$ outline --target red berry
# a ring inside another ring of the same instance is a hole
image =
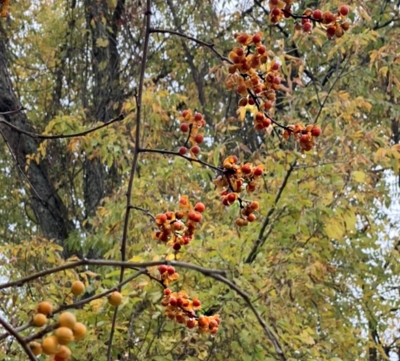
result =
[[[169,268],[165,265],[160,265],[158,268],[158,270],[160,273],[161,274],[165,273],[168,269]]]
[[[183,132],[188,132],[189,128],[189,125],[186,123],[182,123],[180,127],[180,130]]]
[[[250,174],[252,170],[251,171],[251,166],[247,164],[243,165],[242,164],[241,170],[243,174]]]
[[[248,104],[250,105],[254,105],[255,103],[254,99],[251,97],[249,98],[248,99]]]
[[[277,4],[278,6],[279,1],[280,0],[270,0],[270,5],[276,6]]]
[[[265,103],[264,101],[263,107],[265,110],[269,110],[271,109],[273,105],[270,101],[266,101]]]
[[[261,46],[257,48],[258,53],[262,55],[263,54],[265,54],[267,50],[265,46],[263,45],[261,45]]]
[[[194,299],[192,303],[192,304],[194,307],[198,307],[202,304],[201,303],[198,299]]]
[[[261,176],[263,173],[263,169],[259,167],[256,167],[253,172],[254,176]]]
[[[280,67],[280,64],[275,62],[275,63],[272,64],[271,69],[271,70],[276,71],[278,71]]]
[[[253,34],[252,41],[253,43],[257,43],[261,42],[261,36],[259,34],[255,34],[254,36]]]
[[[183,110],[181,114],[182,116],[182,117],[186,118],[188,116],[189,112],[188,110],[184,110],[184,112]]]
[[[233,163],[237,163],[238,159],[235,155],[231,157],[233,158],[232,159]]]
[[[163,293],[165,293],[163,294],[167,296],[171,294],[171,290],[169,288],[165,288],[167,289],[164,289]]]
[[[342,16],[347,16],[349,12],[349,7],[346,5],[342,5],[341,7],[340,5],[339,12]]]
[[[158,214],[156,217],[157,221],[158,219],[160,223],[165,223],[167,220],[167,215],[165,214]]]
[[[301,22],[303,25],[310,22],[311,21],[307,18],[303,18],[302,17]]]
[[[201,213],[204,212],[205,208],[205,205],[203,203],[199,202],[195,205],[194,209],[196,210],[196,211]]]
[[[321,128],[317,126],[314,126],[311,131],[311,134],[316,137],[320,136],[322,132]]]
[[[175,297],[171,297],[169,301],[169,304],[172,306],[176,306],[177,304],[177,299]]]
[[[167,266],[167,271],[169,275],[171,275],[175,273],[175,268],[171,266]]]
[[[277,8],[272,9],[271,14],[272,16],[277,17],[281,15],[281,11],[280,9],[276,7]]]
[[[252,213],[247,216],[247,220],[250,222],[253,222],[256,218],[256,216]]]
[[[196,143],[200,144],[201,143],[203,142],[204,138],[203,134],[197,134],[194,139]]]
[[[185,147],[180,147],[179,149],[179,153],[182,155],[186,154],[187,152],[187,148]]]
[[[273,84],[278,85],[282,82],[281,81],[279,77],[274,77],[273,82]],[[304,28],[307,24],[311,24],[311,28],[312,26],[312,24],[310,23],[305,24],[303,26],[303,30]]]
[[[308,22],[304,24],[303,25],[303,31],[307,33],[310,33],[312,29],[313,26],[312,23]]]
[[[195,155],[200,153],[200,148],[197,146],[193,146],[190,150],[194,155],[195,153]]]
[[[323,19],[322,22],[324,24],[328,24],[332,23],[335,19],[335,15],[329,11],[327,11],[323,13],[322,18]]]
[[[332,37],[336,34],[336,28],[333,26],[331,26],[327,28],[326,31],[327,37],[331,38]]]
[[[316,9],[315,11],[314,9],[312,16],[315,20],[319,20],[322,19],[322,11],[320,9]]]
[[[249,35],[247,34],[240,34],[236,37],[236,41],[240,43],[241,44],[245,45],[249,37]]]
[[[196,113],[194,117],[194,120],[197,121],[201,121],[203,119],[203,115],[200,113]]]
[[[229,203],[234,203],[236,200],[236,194],[234,193],[230,193],[229,195],[228,193],[227,199]]]

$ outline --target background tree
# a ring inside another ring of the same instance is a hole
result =
[[[351,27],[342,37],[327,37],[326,29],[314,20],[312,33],[304,33],[301,18],[291,17],[273,24],[270,14],[274,1],[235,2],[225,1],[152,1],[150,15],[147,1],[86,1],[14,2],[0,25],[0,129],[3,139],[0,178],[3,203],[0,215],[1,326],[0,345],[4,360],[24,359],[28,341],[38,341],[53,327],[51,322],[42,331],[29,326],[40,302],[46,300],[55,304],[54,323],[60,312],[71,307],[78,320],[83,320],[88,330],[85,338],[71,346],[73,360],[124,360],[385,360],[400,354],[396,319],[399,307],[398,235],[383,209],[395,201],[386,174],[399,175],[398,129],[399,111],[396,101],[399,87],[399,3],[349,0]],[[241,96],[227,88],[228,56],[235,44],[235,33],[261,33],[270,58],[279,63],[282,81],[270,116],[282,125],[318,123],[323,133],[312,150],[304,154],[292,137],[286,142],[278,125],[263,131],[254,131],[255,106],[237,107]],[[225,208],[213,182],[225,159],[234,154],[240,162],[264,166],[263,185],[250,198],[260,203],[256,221],[245,227],[235,227],[240,202]],[[161,304],[164,294],[157,266],[170,259],[181,277],[169,286],[174,291],[184,290],[201,300],[202,313],[220,315],[222,322],[215,336],[203,335],[167,319]],[[154,239],[155,215],[177,209],[184,194],[193,205],[202,202],[207,206],[192,242],[178,253]],[[176,154],[188,136],[180,131],[182,110],[196,109],[205,116],[204,139],[198,159],[209,167]],[[309,8],[337,13],[340,1],[297,1],[290,10],[300,16]],[[101,295],[119,287],[123,302],[116,310]],[[71,295],[71,283],[79,278],[85,285],[85,295]],[[30,276],[55,267],[63,269],[38,278]],[[136,262],[133,269],[120,261]],[[77,261],[84,256],[97,261]],[[17,281],[30,275],[29,283]]]

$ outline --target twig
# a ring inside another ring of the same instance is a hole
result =
[[[220,60],[228,62],[229,64],[233,64],[233,62],[229,59],[221,54],[215,49],[215,45],[212,43],[208,43],[188,35],[182,33],[177,31],[171,30],[154,28],[150,28],[150,33],[158,33],[176,35],[181,37],[192,41],[197,43],[198,44],[208,48],[217,55],[217,56]]]
[[[8,333],[14,337],[22,347],[28,356],[31,361],[37,361],[37,359],[27,344],[24,340],[19,334],[7,321],[3,319],[1,315],[0,316],[0,323]]]
[[[149,267],[153,267],[161,265],[169,265],[180,268],[190,269],[201,273],[206,276],[210,276],[212,274],[216,274],[225,275],[225,271],[216,269],[205,268],[191,263],[176,261],[169,261],[165,260],[144,262],[135,262],[111,260],[83,259],[78,261],[67,263],[63,265],[42,271],[20,279],[15,281],[0,284],[0,289],[4,289],[12,287],[21,287],[26,283],[36,279],[66,270],[82,266],[86,266],[90,265],[95,266],[122,267],[133,269],[140,269]]]
[[[224,173],[224,169],[214,166],[213,165],[201,160],[196,158],[192,158],[181,154],[178,152],[171,151],[160,149],[159,149],[142,148],[138,150],[141,152],[154,153],[162,154],[179,156],[191,162],[195,162],[201,164],[214,170],[221,173]]]
[[[265,230],[269,223],[272,215],[275,211],[277,203],[278,203],[283,192],[287,184],[289,178],[295,168],[297,164],[297,159],[295,159],[290,165],[288,170],[275,198],[273,207],[269,209],[268,213],[266,217],[260,230],[258,238],[255,243],[253,247],[245,261],[245,263],[252,263],[254,260],[260,247],[262,247],[265,242],[267,238],[264,235]]]
[[[36,139],[59,139],[76,137],[83,136],[108,126],[113,123],[123,120],[124,117],[121,113],[119,116],[104,123],[96,127],[78,133],[70,134],[47,135],[44,135],[27,131],[20,128],[10,123],[4,119],[0,118],[0,123],[4,124],[11,128],[20,133]],[[4,113],[0,113],[0,117]]]
[[[138,92],[135,97],[137,107],[136,112],[136,121],[134,155],[131,168],[126,197],[127,198],[125,215],[124,220],[123,232],[120,249],[122,262],[126,260],[126,247],[128,232],[129,218],[132,207],[131,201],[134,177],[136,172],[139,155],[140,143],[140,134],[141,116],[142,100],[146,65],[149,45],[151,20],[151,0],[147,0],[146,4],[145,21],[145,30],[143,46],[142,59],[140,70],[140,75],[139,79]],[[117,306],[114,311],[114,312],[107,350],[107,360],[111,361],[111,354],[112,344],[116,323],[116,318],[118,310]],[[119,282],[123,282],[125,266],[121,266]]]

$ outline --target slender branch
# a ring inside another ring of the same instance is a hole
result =
[[[14,114],[23,110],[25,109],[22,107],[18,108],[19,109],[4,112],[0,112],[0,115],[3,115]]]
[[[162,154],[179,156],[191,162],[195,162],[201,164],[214,170],[218,172],[223,173],[224,171],[223,169],[212,165],[204,161],[200,160],[196,158],[192,158],[181,154],[178,152],[160,149],[142,148],[138,151],[142,152],[153,153],[157,153]]]
[[[169,261],[165,260],[144,262],[139,263],[137,262],[111,260],[83,259],[78,261],[67,263],[63,265],[42,271],[28,276],[15,281],[0,284],[0,289],[4,289],[12,287],[21,287],[26,283],[36,279],[66,270],[82,266],[90,266],[88,265],[96,266],[123,267],[133,269],[138,269],[163,265],[169,265],[180,268],[190,269],[201,273],[206,276],[213,274],[225,275],[225,271],[216,269],[205,268],[191,263],[176,261]]]
[[[238,294],[242,297],[253,313],[256,317],[258,321],[261,326],[274,347],[276,352],[282,360],[287,360],[280,344],[277,337],[270,329],[259,313],[254,306],[248,295],[231,281],[220,275],[216,274],[212,275],[209,275],[213,278],[227,285]]]
[[[136,112],[136,118],[135,122],[136,126],[135,133],[135,138],[134,153],[128,185],[126,206],[120,252],[121,252],[121,261],[126,261],[126,246],[128,235],[128,229],[130,212],[132,208],[131,199],[134,180],[139,156],[140,142],[141,118],[142,100],[144,88],[144,82],[147,58],[148,54],[150,34],[151,18],[151,0],[147,0],[146,4],[145,21],[145,30],[142,55],[142,60],[139,79],[138,92],[135,97],[137,107]],[[114,311],[107,350],[107,360],[111,361],[111,353],[113,337],[116,325],[118,307],[116,307]],[[120,272],[119,283],[123,282],[125,266],[121,266]]]
[[[269,209],[268,213],[266,217],[260,230],[258,238],[255,243],[253,247],[245,261],[245,263],[251,263],[254,261],[258,251],[264,244],[269,234],[266,236],[264,236],[265,229],[266,229],[270,222],[272,214],[275,212],[277,203],[278,203],[282,195],[284,189],[285,189],[290,176],[295,168],[297,164],[297,159],[295,159],[290,165],[281,186],[278,191],[275,198],[273,207]]]
[[[155,220],[155,216],[154,215],[150,213],[150,211],[141,207],[131,205],[130,208],[133,209],[140,211],[144,214],[153,219],[154,220]]]
[[[37,361],[37,359],[27,344],[24,340],[19,334],[7,321],[3,319],[1,315],[0,316],[0,323],[8,333],[14,337],[22,347],[29,358],[29,360],[33,361]]]
[[[124,117],[121,113],[119,116],[104,123],[96,127],[81,132],[70,134],[47,135],[44,135],[23,130],[23,129],[19,128],[5,120],[0,118],[0,123],[4,124],[11,128],[20,133],[36,139],[59,139],[76,137],[83,136],[108,126],[113,123],[118,122],[124,119]]]
[[[176,35],[183,38],[190,40],[200,45],[208,48],[217,55],[218,58],[223,61],[233,64],[233,62],[229,59],[221,54],[215,49],[215,45],[212,43],[208,43],[188,35],[182,33],[177,31],[171,30],[154,28],[150,28],[150,33],[158,33]]]

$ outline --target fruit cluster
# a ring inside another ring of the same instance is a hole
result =
[[[158,270],[160,274],[163,285],[167,286],[169,283],[174,281],[178,279],[179,278],[179,274],[175,271],[175,268],[171,266],[161,265],[158,268]]]
[[[204,127],[206,123],[201,113],[197,112],[196,111],[193,115],[191,110],[189,109],[182,111],[181,116],[179,119],[181,121],[180,130],[184,133],[188,133],[188,137],[184,145],[178,149],[181,155],[185,155],[188,151],[187,147],[189,140],[191,144],[190,153],[195,156],[199,154],[201,150],[199,146],[204,140],[204,134],[199,133],[199,130]]]
[[[215,335],[218,331],[218,327],[221,321],[219,315],[207,316],[203,315],[197,316],[195,312],[201,309],[201,302],[196,298],[190,299],[185,291],[173,292],[167,287],[164,291],[164,297],[160,303],[165,307],[166,307],[165,314],[168,318],[182,324],[185,324],[190,330],[197,326],[200,333],[208,333]]]
[[[301,18],[301,24],[297,23],[295,27],[296,30],[301,30],[304,32],[309,33],[312,31],[313,25],[312,21],[320,24],[325,29],[327,37],[331,38],[335,36],[339,38],[343,36],[345,31],[347,31],[350,27],[350,23],[347,19],[347,15],[349,14],[350,10],[347,5],[341,5],[338,10],[337,14],[332,13],[331,11],[327,11],[323,12],[319,9],[312,10],[310,9],[306,9],[303,14]]]
[[[214,180],[214,184],[217,186],[217,190],[220,194],[222,202],[225,206],[229,206],[238,200],[240,204],[241,211],[240,216],[234,223],[238,226],[244,226],[248,224],[248,222],[253,222],[257,217],[252,213],[258,210],[259,207],[258,202],[243,201],[240,197],[241,192],[245,190],[247,193],[251,193],[255,191],[257,187],[259,178],[263,175],[263,168],[261,165],[257,166],[247,163],[241,165],[237,164],[238,160],[236,156],[230,156],[223,161],[224,176],[219,176]]]
[[[9,13],[8,15],[9,4],[9,0],[0,0],[0,4],[2,5],[1,10],[0,17],[4,17],[2,18],[8,17]]]
[[[315,144],[314,137],[318,137],[321,135],[322,131],[320,127],[316,125],[310,125],[304,126],[301,124],[294,125],[289,125],[285,130],[282,137],[286,140],[293,134],[295,139],[299,144],[302,150],[307,151],[311,150]]]
[[[197,227],[202,218],[202,214],[205,210],[205,205],[199,201],[193,208],[190,203],[187,196],[182,196],[179,201],[180,210],[175,212],[169,211],[165,213],[158,214],[155,218],[156,225],[159,229],[154,234],[154,238],[172,247],[175,251],[179,251],[181,247],[190,243]]]
[[[35,356],[41,354],[51,355],[51,361],[66,361],[71,355],[71,350],[66,345],[73,341],[80,341],[85,335],[87,330],[85,325],[79,322],[77,322],[75,316],[69,312],[64,312],[60,314],[57,325],[53,335],[44,338],[41,343],[37,342],[31,342],[29,346]],[[37,312],[32,321],[33,325],[39,327],[44,326],[47,321],[47,317],[51,315],[53,311],[52,303],[44,301],[39,304],[37,308]]]
[[[242,97],[239,101],[238,106],[256,105],[261,112],[254,117],[254,126],[258,131],[267,127],[271,124],[271,120],[263,114],[263,111],[269,111],[273,106],[276,99],[276,90],[280,87],[281,79],[279,71],[280,65],[274,60],[269,59],[265,45],[262,44],[262,39],[259,33],[252,35],[243,33],[235,35],[236,40],[241,46],[233,49],[229,54],[229,59],[234,63],[229,66],[229,73],[224,84],[231,90],[236,89],[237,93]]]

